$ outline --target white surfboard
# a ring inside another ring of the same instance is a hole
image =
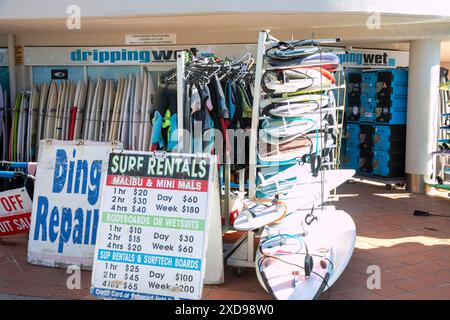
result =
[[[66,80],[62,80],[58,88],[58,99],[57,108],[55,116],[55,125],[53,135],[54,139],[59,140],[61,139],[62,127],[62,121],[64,105],[66,97],[66,90],[67,84]]]
[[[346,181],[354,175],[355,171],[350,169],[336,170],[327,170],[320,172],[316,178],[306,172],[308,169],[297,164],[280,173],[273,176],[266,180],[261,177],[262,183],[259,184],[256,189],[258,197],[271,198],[277,195],[279,200],[286,208],[287,213],[291,213],[324,201],[328,198],[330,192]],[[256,230],[281,218],[273,211],[271,216],[267,212],[261,211],[260,217],[257,213],[252,216],[245,209],[240,211],[234,223],[234,227],[239,230]]]
[[[108,139],[111,141],[115,140],[114,132],[116,125],[116,121],[118,109],[118,105],[120,97],[120,92],[122,85],[122,81],[120,78],[117,83],[117,85],[115,89],[115,95],[114,102],[112,106],[112,110],[110,122],[109,127]]]
[[[40,87],[39,90],[40,94],[39,105],[39,116],[37,133],[37,137],[36,154],[37,154],[39,147],[39,141],[44,138],[45,132],[45,118],[47,110],[48,104],[49,85],[46,84],[48,83],[43,82]]]
[[[111,123],[110,127],[109,140],[112,141],[118,140],[118,133],[120,122],[120,118],[122,107],[123,92],[125,84],[125,83],[124,79],[119,79],[116,92],[113,110]]]
[[[136,86],[138,78],[133,76],[133,79],[132,84],[130,90],[129,111],[128,120],[128,149],[130,150],[134,150],[133,147],[133,134],[134,116],[135,108],[134,110],[135,105],[134,101],[135,101]]]
[[[78,81],[78,82],[75,87],[75,92],[73,102],[71,106],[70,105],[69,119],[68,140],[72,140],[74,139],[75,125],[78,109],[78,102],[80,97],[81,85],[82,81]]]
[[[100,117],[99,130],[98,141],[105,141],[105,133],[107,125],[106,121],[109,110],[108,105],[109,107],[110,91],[110,84],[111,80],[110,79],[106,79],[104,93],[102,101],[102,108]]]
[[[38,134],[39,110],[40,95],[37,86],[33,84],[32,91],[30,101],[31,101],[29,111],[30,109],[29,115],[30,113],[29,120],[29,131],[28,129],[29,134],[27,140],[27,147],[28,153],[27,160],[28,162],[37,160],[37,154]]]
[[[139,77],[136,77],[136,81],[134,97],[133,106],[132,122],[131,141],[131,146],[132,150],[141,150],[140,139],[139,135],[140,131],[141,112],[142,98],[142,83]]]
[[[142,84],[142,89],[141,102],[139,116],[140,116],[139,131],[138,137],[139,139],[139,150],[145,150],[144,145],[144,130],[146,123],[145,124],[146,116],[145,118],[146,112],[147,99],[148,87],[148,78],[149,76],[148,71],[144,70]]]
[[[271,202],[260,203],[248,201],[244,203],[244,208],[240,212],[238,216],[234,222],[234,228],[237,230],[245,230],[243,231],[253,230],[257,229],[262,226],[273,223],[278,220],[282,218],[286,213],[286,208],[283,204],[277,203],[269,203]]]
[[[82,131],[85,109],[86,105],[87,93],[87,86],[85,82],[83,81],[79,81],[78,85],[79,87],[79,91],[78,98],[75,103],[76,105],[76,111],[74,129],[73,138],[74,140],[78,139],[82,139],[83,135],[82,136]]]
[[[120,137],[120,140],[123,144],[124,149],[128,149],[129,147],[129,130],[128,132],[129,124],[130,104],[130,100],[131,92],[133,84],[133,77],[131,74],[128,78],[127,83],[124,101],[123,102],[123,107],[121,121],[121,129],[119,137]]]
[[[264,288],[277,300],[311,300],[317,298],[324,291],[332,269],[334,257],[334,251],[332,246],[327,241],[321,241],[319,237],[305,236],[307,237],[294,236],[284,229],[278,234],[269,230],[265,229],[262,234],[260,240],[259,248],[256,258],[257,275]],[[307,253],[312,259],[312,269],[309,275],[305,275],[305,257]]]
[[[96,86],[93,79],[91,77],[88,81],[87,94],[86,103],[84,113],[83,135],[83,140],[88,140],[91,121],[91,111],[93,107],[93,103],[95,91]]]
[[[329,289],[344,271],[353,253],[356,237],[356,228],[353,220],[345,211],[337,210],[333,207],[325,207],[312,212],[318,218],[309,225],[305,224],[305,216],[311,213],[310,209],[300,211],[283,219],[280,223],[264,229],[260,239],[260,244],[269,237],[280,234],[296,235],[305,234],[299,237],[308,247],[309,253],[317,255],[313,257],[315,269],[326,281],[316,275],[307,279],[297,278],[294,285],[292,272],[300,271],[290,269],[285,263],[279,264],[263,263],[274,259],[265,259],[258,249],[255,259],[257,278],[264,289],[269,291],[274,298],[288,300],[304,300],[317,298],[321,292]],[[291,248],[285,247],[289,253],[298,242],[293,238],[286,236],[283,242],[291,244]],[[291,261],[303,267],[304,263],[304,254],[297,258],[291,257]],[[327,264],[327,275],[323,275],[324,265],[320,266],[320,259]],[[327,253],[327,257],[332,263],[320,256],[325,254],[326,248],[330,248],[330,254]],[[319,254],[312,253],[319,250]],[[271,250],[277,249],[275,245]],[[282,260],[286,256],[280,256]],[[264,277],[261,276],[264,270]],[[315,266],[318,261],[319,265]]]
[[[114,81],[110,81],[110,86],[109,93],[110,91],[108,102],[108,109],[106,122],[105,137],[105,141],[110,141],[109,139],[109,135],[111,124],[112,126],[112,121],[116,96],[117,91],[114,85]]]
[[[56,116],[57,109],[58,103],[58,87],[56,82],[52,81],[50,84],[48,96],[48,102],[46,110],[45,125],[45,130],[44,139],[54,139],[54,132]]]
[[[102,106],[104,94],[105,82],[104,78],[99,77],[95,90],[90,115],[88,138],[88,140],[92,140],[97,141],[99,135],[100,121],[102,110]]]
[[[69,134],[71,134],[72,119],[71,114],[72,109],[75,103],[76,96],[77,92],[77,89],[78,85],[77,85],[72,81],[70,81],[70,86],[69,101],[67,105],[66,114],[66,124],[64,132],[65,134],[65,140],[69,140]],[[78,94],[79,96],[79,91]]]
[[[21,102],[20,110],[18,127],[17,136],[17,161],[25,161],[26,153],[25,154],[26,144],[26,137],[27,123],[29,103],[29,94],[25,93],[24,92]]]

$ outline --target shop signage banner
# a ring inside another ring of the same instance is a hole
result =
[[[8,66],[8,52],[6,48],[0,48],[0,66]]]
[[[353,49],[345,51],[336,52],[339,58],[342,65],[349,68],[386,68],[409,67],[409,53],[401,51],[375,50],[363,49]]]
[[[108,173],[102,199],[99,228],[92,275],[91,294],[101,298],[126,299],[170,300],[175,299],[201,299],[204,279],[209,225],[212,210],[213,174],[216,157],[209,155],[197,155],[131,152],[126,151],[119,153],[110,153]]]
[[[112,143],[81,141],[70,141],[42,140],[40,144],[35,184],[28,250],[28,259],[30,263],[47,266],[59,266],[78,265],[84,269],[90,269],[92,265],[98,225],[102,182],[106,179],[109,152],[122,146]]]
[[[30,221],[32,206],[32,202],[25,188],[18,188],[16,189],[0,192],[0,237],[28,232],[30,227]]]
[[[187,49],[200,56],[203,53],[213,53],[220,57],[229,57],[233,59],[238,59],[248,52],[256,54],[256,45],[222,45],[200,46],[176,46],[154,47],[144,46],[110,47],[25,47],[25,65],[51,65],[55,66],[76,65],[172,65],[176,64],[176,55],[177,51]]]
[[[237,60],[249,52],[255,58],[257,49],[256,44],[234,44],[232,45],[206,45],[166,46],[157,47],[145,46],[103,47],[25,47],[25,65],[56,65],[60,66],[69,65],[163,65],[165,64],[172,65],[176,63],[176,51],[188,49],[199,56],[210,54],[214,54],[220,58],[228,57]],[[404,51],[381,50],[369,49],[351,49],[347,50],[337,47],[322,47],[322,51],[331,51],[337,53],[343,66],[347,67],[364,68],[384,68],[409,67],[409,53]]]
[[[125,37],[125,41],[126,45],[161,45],[176,44],[176,34],[127,34]]]

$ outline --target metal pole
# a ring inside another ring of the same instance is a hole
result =
[[[185,152],[183,142],[183,120],[184,98],[184,84],[185,62],[185,58],[184,51],[178,51],[177,54],[177,135],[178,139],[177,150],[180,154]]]
[[[8,63],[9,69],[10,97],[10,103],[12,108],[15,104],[15,100],[17,92],[16,81],[15,57],[15,44],[14,35],[12,34],[8,34]]]

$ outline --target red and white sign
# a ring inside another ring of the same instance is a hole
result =
[[[17,189],[0,192],[0,237],[5,236],[29,232],[32,207],[32,202],[25,188],[19,188]]]

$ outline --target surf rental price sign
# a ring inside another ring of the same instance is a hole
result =
[[[91,294],[101,298],[166,300],[179,299],[200,299],[202,294],[209,217],[211,210],[212,173],[214,169],[215,157],[207,155],[203,156],[180,154],[148,153],[124,151],[110,154],[108,173],[102,195],[101,213],[92,276]]]

